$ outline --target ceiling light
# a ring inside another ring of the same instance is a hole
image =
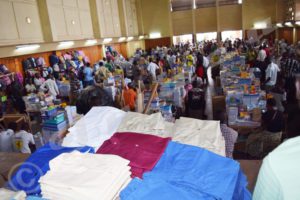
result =
[[[277,23],[276,26],[279,27],[283,27],[282,23]]]
[[[19,51],[30,51],[35,50],[41,47],[39,46],[41,45],[35,44],[31,45],[22,45],[16,46],[16,50]]]
[[[285,26],[293,27],[291,26],[293,26],[291,22],[285,22]]]
[[[160,38],[161,37],[161,33],[159,32],[153,32],[149,34],[150,39]]]
[[[127,41],[130,41],[134,39],[134,37],[129,37],[128,36]]]
[[[73,46],[74,45],[74,41],[63,41],[65,42],[60,42],[58,46],[58,47],[63,48],[61,47],[66,47]]]
[[[238,0],[238,4],[242,4],[242,0]]]
[[[257,29],[263,29],[267,28],[267,23],[265,22],[258,22],[254,23],[254,28]]]
[[[85,45],[92,45],[97,44],[97,40],[95,39],[93,40],[87,40],[85,43]]]
[[[125,41],[126,39],[126,37],[120,37],[118,41],[121,42]]]
[[[105,38],[103,41],[103,43],[108,43],[112,41],[112,38]]]

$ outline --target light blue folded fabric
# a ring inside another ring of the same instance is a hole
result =
[[[121,199],[127,200],[142,199],[166,199],[167,196],[159,195],[156,196],[157,193],[165,192],[169,195],[177,194],[173,198],[184,196],[180,199],[219,199],[230,200],[234,199],[245,200],[251,199],[251,196],[246,187],[247,183],[245,176],[242,173],[240,169],[239,163],[230,159],[223,157],[201,148],[174,142],[170,142],[163,155],[155,167],[152,171],[144,174],[143,179],[138,181],[135,178],[130,185],[121,192]],[[160,185],[160,187],[156,187],[156,185]]]

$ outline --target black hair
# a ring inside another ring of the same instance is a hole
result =
[[[8,129],[12,129],[15,133],[17,130],[17,128],[18,126],[16,122],[10,122],[8,125]]]
[[[193,88],[197,88],[198,87],[198,83],[197,80],[194,80],[192,83]]]
[[[271,99],[267,99],[267,106],[274,107],[276,106],[276,100],[273,98],[269,98]]]
[[[224,124],[226,122],[225,111],[223,110],[217,110],[214,114],[214,120],[219,121],[220,121],[221,124]]]

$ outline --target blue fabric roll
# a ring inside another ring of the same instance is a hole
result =
[[[165,152],[153,170],[149,173],[145,173],[142,180],[134,179],[121,193],[121,199],[124,200],[147,199],[154,199],[158,200],[163,199],[219,199],[230,200],[234,199],[245,200],[251,199],[251,195],[246,187],[247,183],[245,176],[241,172],[239,164],[231,159],[225,158],[201,148],[174,142],[170,142]]]
[[[49,161],[63,153],[68,153],[76,150],[81,152],[85,152],[94,153],[94,149],[91,147],[85,147],[71,148],[63,147],[59,145],[52,143],[48,143],[40,148],[27,159],[24,163],[20,163],[16,172],[9,180],[6,186],[11,189],[16,191],[21,190],[26,191],[27,195],[36,194],[41,194],[40,185],[38,182],[41,176],[45,175],[49,168]]]

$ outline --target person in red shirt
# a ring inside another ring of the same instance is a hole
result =
[[[204,72],[203,59],[203,55],[199,53],[198,52],[197,59],[197,63],[195,72],[197,76],[198,77],[202,79],[204,82]]]

